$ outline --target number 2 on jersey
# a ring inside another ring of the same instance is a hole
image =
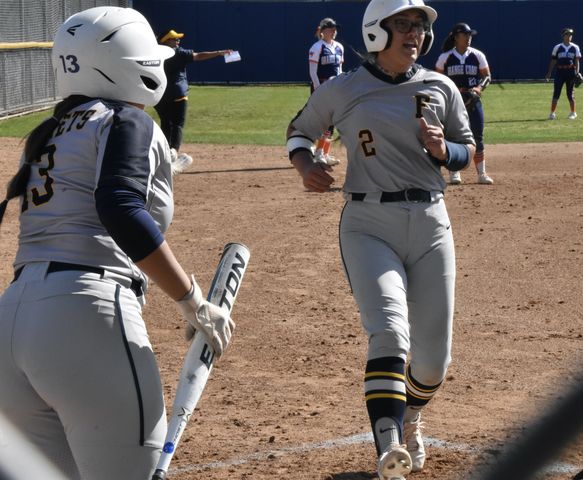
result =
[[[358,135],[362,149],[364,153],[365,157],[376,156],[376,150],[373,145],[374,141],[372,133],[369,129],[359,131]]]

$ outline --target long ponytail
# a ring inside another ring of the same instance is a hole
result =
[[[455,34],[451,33],[449,33],[447,37],[445,39],[442,45],[442,52],[445,52],[450,50],[454,48],[455,44]]]
[[[0,224],[1,224],[8,202],[12,199],[25,194],[31,171],[31,166],[35,161],[39,161],[44,148],[51,137],[54,130],[59,124],[66,113],[77,106],[87,102],[91,99],[85,96],[77,95],[72,95],[57,104],[54,109],[53,116],[45,120],[37,126],[28,134],[24,149],[24,161],[18,171],[8,183],[5,198],[0,204]]]

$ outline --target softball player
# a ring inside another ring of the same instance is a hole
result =
[[[180,47],[180,40],[184,37],[184,33],[177,33],[174,29],[169,29],[159,36],[158,42],[175,50],[175,54],[164,63],[164,69],[168,82],[166,90],[155,109],[160,118],[160,125],[171,147],[173,173],[179,173],[185,170],[193,161],[192,157],[184,153],[178,153],[182,143],[182,133],[186,118],[188,94],[188,82],[186,68],[188,64],[197,61],[202,61],[230,54],[233,50],[222,50],[207,52],[198,52]]]
[[[305,188],[315,192],[327,192],[334,181],[332,167],[313,161],[312,143],[330,123],[336,126],[347,149],[348,163],[343,191],[346,201],[340,220],[340,248],[345,271],[360,312],[362,324],[369,338],[368,357],[364,379],[364,393],[378,455],[378,471],[381,479],[401,479],[411,471],[421,470],[426,458],[420,430],[420,411],[437,392],[444,378],[450,359],[454,299],[455,263],[452,231],[444,201],[445,182],[439,167],[455,170],[466,168],[476,150],[461,95],[453,82],[439,73],[427,70],[415,63],[418,56],[427,53],[433,41],[432,25],[438,14],[421,0],[371,0],[365,12],[361,29],[369,56],[359,68],[330,80],[317,89],[289,126],[287,145],[291,162],[302,178]]]
[[[147,275],[176,302],[187,322],[188,332],[200,327],[220,354],[227,347],[234,324],[227,314],[202,299],[201,290],[179,265],[163,235],[172,220],[173,206],[170,148],[161,130],[142,109],[159,101],[166,84],[162,63],[174,54],[171,48],[159,46],[147,20],[136,10],[113,7],[96,7],[71,16],[55,33],[53,61],[59,94],[63,99],[55,108],[53,116],[34,129],[26,143],[20,169],[10,183],[0,214],[10,198],[21,197],[20,230],[13,280],[0,298],[0,409],[70,479],[150,479],[157,462],[166,432],[165,408],[158,368],[141,314]]]
[[[484,113],[481,98],[482,93],[491,81],[490,69],[484,53],[470,46],[473,37],[478,32],[465,23],[459,23],[454,26],[443,44],[442,52],[436,63],[436,71],[444,74],[453,80],[462,94],[470,120],[470,124],[476,144],[476,153],[474,157],[474,163],[477,171],[479,184],[492,185],[494,180],[486,173],[485,150],[483,137],[484,131]],[[462,181],[460,172],[450,172],[450,183],[459,185]]]
[[[556,110],[563,86],[565,85],[567,97],[570,105],[570,112],[567,118],[573,120],[577,118],[574,90],[575,78],[579,72],[581,53],[579,46],[571,42],[574,31],[570,28],[564,28],[561,33],[563,41],[555,46],[552,51],[551,58],[545,79],[548,81],[554,68],[555,69],[554,86],[551,108],[548,120],[556,120]]]
[[[309,49],[309,71],[311,79],[311,93],[324,82],[342,73],[342,65],[344,61],[344,50],[343,45],[336,41],[337,29],[340,26],[331,18],[328,17],[321,20],[316,32],[316,36],[319,40]],[[330,125],[326,132],[317,140],[316,146],[317,154],[321,156],[326,163],[334,164],[340,163],[330,153],[331,141],[334,131],[334,126]]]
[[[321,20],[316,32],[317,42],[313,44],[309,51],[309,72],[311,80],[311,93],[324,82],[342,73],[342,65],[344,62],[344,49],[343,45],[335,40],[337,33],[338,24],[331,18],[325,18]]]

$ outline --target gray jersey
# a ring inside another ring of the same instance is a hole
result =
[[[95,206],[94,193],[103,171],[110,171],[104,163],[104,157],[112,124],[124,115],[124,109],[133,109],[132,116],[135,122],[136,135],[143,135],[152,130],[152,138],[146,139],[141,157],[122,160],[127,163],[121,170],[126,172],[125,181],[139,186],[146,196],[146,207],[161,231],[165,232],[171,221],[173,213],[172,182],[169,147],[161,130],[148,115],[127,104],[110,104],[96,99],[72,109],[54,132],[39,163],[33,164],[20,219],[19,247],[15,262],[15,268],[31,262],[54,261],[100,267],[130,277],[139,278],[143,275],[130,259],[113,240],[100,221]]]
[[[474,144],[466,110],[460,94],[454,83],[444,75],[415,65],[411,77],[400,83],[393,83],[368,63],[356,69],[334,78],[324,84],[312,95],[304,108],[292,122],[294,127],[309,138],[315,139],[330,125],[334,125],[347,150],[348,162],[344,191],[368,193],[382,191],[398,191],[411,188],[419,188],[430,191],[443,191],[446,184],[440,172],[440,167],[428,156],[418,137],[420,130],[417,114],[417,96],[426,96],[426,102],[421,112],[428,123],[443,127],[446,140],[466,144]]]

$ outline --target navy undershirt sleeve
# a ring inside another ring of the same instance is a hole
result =
[[[452,142],[445,140],[448,155],[446,160],[439,160],[430,154],[429,157],[438,165],[445,168],[450,171],[458,171],[464,169],[468,164],[470,160],[470,153],[468,149],[465,145]]]
[[[135,262],[140,261],[154,251],[164,240],[163,234],[146,208],[146,199],[151,171],[149,153],[153,136],[153,120],[141,110],[123,103],[108,102],[114,113],[105,149],[97,187],[94,194],[96,207],[99,218],[109,234],[122,250]]]
[[[445,166],[448,170],[453,171],[457,171],[461,170],[467,166],[469,162],[470,158],[470,153],[468,149],[464,144],[460,144],[448,141],[445,141],[448,153],[448,156],[445,162]]]
[[[120,187],[102,186],[97,189],[95,193],[96,208],[100,220],[112,238],[125,253],[135,262],[142,260],[159,247],[163,243],[164,238],[162,233],[146,208],[143,196],[135,190]]]

